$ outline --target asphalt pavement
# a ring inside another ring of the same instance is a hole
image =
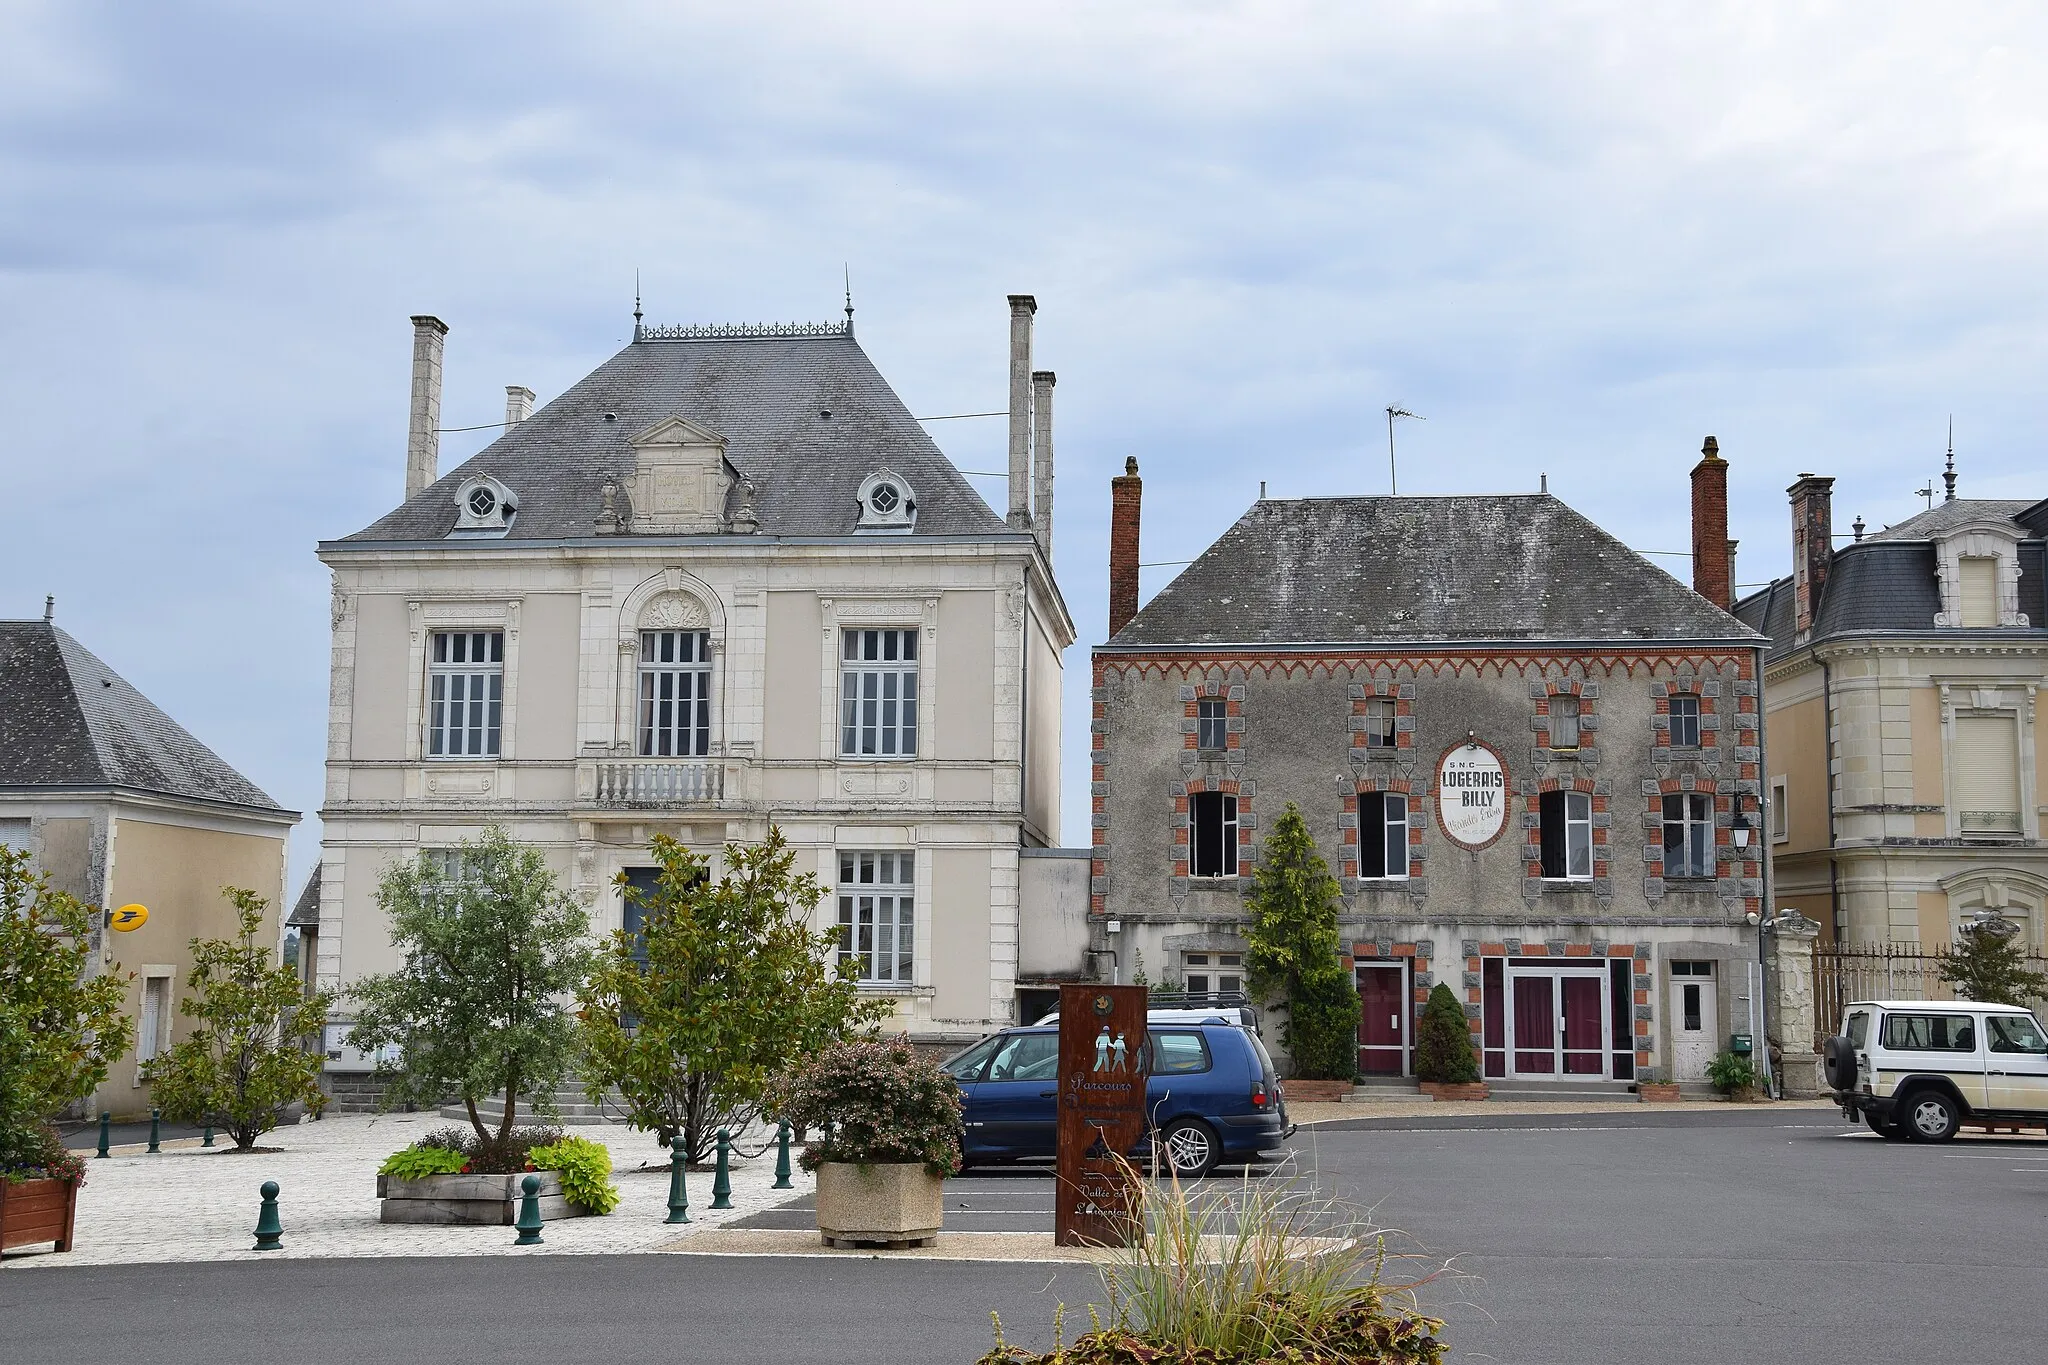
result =
[[[2048,1209],[2048,1141],[1967,1137],[1937,1148],[1882,1141],[1824,1111],[1759,1110],[1746,1115],[1589,1115],[1600,1122],[1466,1120],[1454,1128],[1405,1119],[1304,1129],[1280,1178],[1308,1180],[1366,1206],[1393,1233],[1393,1275],[1446,1272],[1417,1292],[1426,1307],[1445,1318],[1454,1359],[1550,1365],[1703,1365],[1734,1360],[1866,1365],[1871,1359],[2037,1359],[2048,1276],[2036,1258]],[[862,1365],[966,1365],[988,1347],[991,1308],[1014,1340],[1044,1344],[1056,1302],[1068,1304],[1070,1324],[1100,1287],[1092,1269],[1051,1264],[645,1255],[581,1258],[322,1261],[0,1271],[0,1315],[9,1357],[53,1365],[145,1358],[155,1362],[449,1362],[518,1359]],[[974,1173],[949,1187],[948,1227],[1005,1231],[1049,1224],[1049,1172]]]

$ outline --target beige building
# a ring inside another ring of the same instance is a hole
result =
[[[1884,942],[1943,946],[1971,917],[1994,911],[2021,925],[2030,952],[2042,952],[2048,927],[2048,846],[2042,839],[2048,789],[2048,747],[2039,742],[2040,696],[2048,677],[2048,568],[2048,502],[1956,499],[1951,472],[1948,501],[1869,536],[1858,521],[1851,543],[1833,548],[1830,478],[1803,475],[1791,488],[1794,573],[1737,604],[1737,615],[1772,638],[1764,673],[1770,761],[1767,838],[1774,860],[1777,900],[1821,923],[1825,938],[1845,944]]]
[[[189,989],[192,937],[232,937],[239,924],[222,888],[239,886],[268,898],[273,916],[265,935],[274,940],[284,904],[287,836],[296,820],[46,617],[42,620],[0,622],[0,844],[28,852],[54,885],[98,907],[146,906],[149,914],[141,928],[121,933],[101,926],[95,933],[99,969],[134,974],[127,1006],[136,1023],[136,1043],[86,1105],[85,1114],[146,1115],[152,1100],[141,1064],[188,1035],[190,1023],[177,1009]]]
[[[897,1027],[931,1038],[977,1034],[1014,1017],[1020,853],[1057,838],[1062,654],[1075,633],[1050,571],[1052,374],[1029,369],[1033,300],[1011,298],[1009,515],[993,512],[926,434],[843,324],[785,327],[639,328],[632,343],[536,413],[528,390],[509,389],[505,435],[445,477],[436,469],[443,323],[416,317],[411,445],[403,505],[365,530],[319,547],[333,574],[333,657],[322,872],[293,921],[312,931],[318,983],[334,988],[396,964],[374,888],[392,860],[456,844],[494,823],[546,852],[602,932],[633,924],[615,879],[650,876],[649,840],[666,832],[717,863],[726,842],[755,842],[779,824],[829,891],[818,922],[839,927],[867,990],[895,1000]],[[340,1091],[368,1064],[343,1046],[338,1019],[327,1052]]]

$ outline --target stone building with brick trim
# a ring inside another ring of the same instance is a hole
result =
[[[1125,979],[1211,982],[1244,951],[1244,906],[1265,830],[1289,803],[1299,808],[1342,887],[1341,927],[1364,1004],[1359,1071],[1408,1075],[1419,1008],[1439,980],[1459,991],[1487,1077],[1498,1085],[1543,1081],[1622,1086],[1647,1077],[1698,1080],[1729,1034],[1752,1032],[1751,1000],[1761,1000],[1758,933],[1749,920],[1769,903],[1756,824],[1764,737],[1758,695],[1764,638],[1730,616],[1725,466],[1711,442],[1693,475],[1700,592],[1685,586],[1550,495],[1262,499],[1151,602],[1137,607],[1137,471],[1114,482],[1129,534],[1112,539],[1110,640],[1093,651],[1091,950]]]
[[[601,933],[638,923],[618,884],[652,877],[651,839],[665,833],[719,865],[725,844],[757,842],[778,825],[826,889],[817,925],[838,928],[865,992],[894,1004],[893,1027],[931,1042],[972,1038],[1015,1017],[1020,885],[1047,872],[1019,864],[1057,839],[1062,653],[1075,633],[1050,569],[1053,374],[1030,369],[1034,300],[1010,298],[1010,462],[1007,513],[990,507],[933,441],[843,325],[651,327],[538,411],[528,389],[508,389],[504,435],[446,474],[437,462],[443,323],[415,317],[411,433],[403,502],[368,527],[318,547],[333,576],[331,704],[321,869],[292,912],[319,985],[340,990],[397,962],[375,888],[392,860],[454,849],[492,824],[542,851]],[[354,1089],[370,1062],[343,1045],[345,1012],[329,1030],[329,1071],[338,1090]]]

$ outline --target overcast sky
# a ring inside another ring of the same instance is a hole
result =
[[[1964,496],[2048,497],[2041,446],[2048,339],[2048,12],[2027,4],[935,4],[110,4],[0,0],[0,617],[31,617],[54,592],[62,625],[281,802],[308,813],[294,845],[294,886],[317,857],[328,664],[327,576],[312,550],[389,510],[402,490],[410,313],[448,320],[446,425],[495,422],[510,382],[552,398],[627,340],[636,268],[652,322],[831,320],[850,265],[862,345],[919,415],[1003,407],[1007,292],[1039,298],[1038,365],[1058,371],[1058,576],[1082,633],[1068,657],[1065,840],[1086,843],[1088,646],[1104,638],[1107,479],[1135,454],[1146,478],[1145,559],[1193,557],[1257,497],[1387,491],[1386,405],[1423,414],[1399,432],[1403,493],[1551,490],[1642,550],[1687,548],[1687,473],[1709,432],[1728,458],[1742,583],[1787,569],[1786,486],[1801,470],[1836,475],[1836,524],[1897,522],[1920,506],[1953,412]],[[998,419],[932,428],[962,468],[1002,468]],[[485,432],[443,439],[444,471],[482,445]]]

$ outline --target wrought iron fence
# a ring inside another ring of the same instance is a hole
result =
[[[1839,1032],[1844,1008],[1853,1001],[1884,999],[1940,1001],[1956,999],[1953,989],[1940,973],[1952,954],[1947,944],[1930,950],[1915,941],[1819,946],[1815,955],[1815,996],[1816,1050],[1823,1039]],[[2029,970],[2048,973],[2048,957],[2028,954],[2024,963]],[[2039,1013],[2045,1002],[2033,1000],[2032,1005]]]

